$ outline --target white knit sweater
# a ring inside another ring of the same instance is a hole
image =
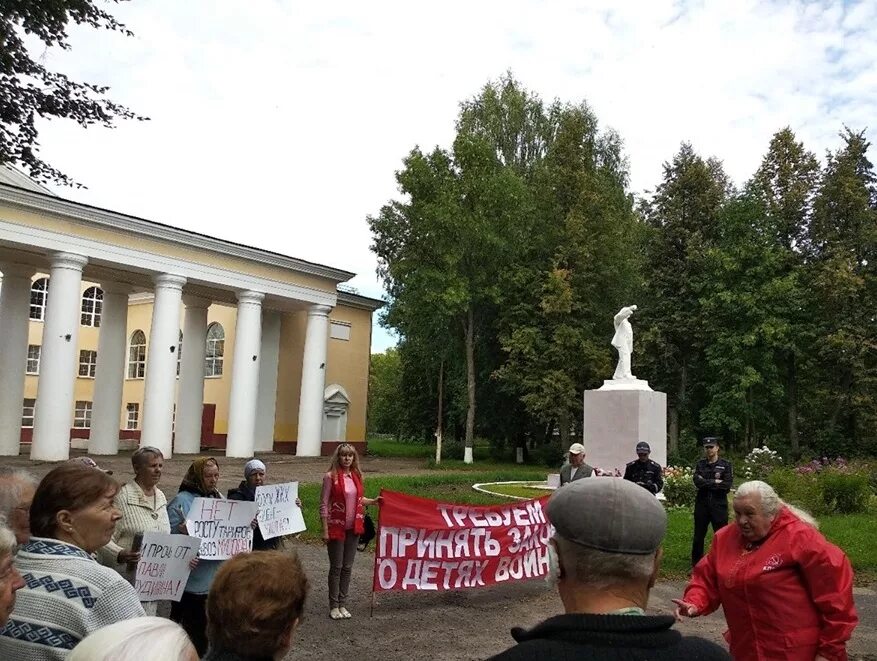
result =
[[[15,565],[27,585],[16,593],[16,604],[8,622],[0,631],[0,659],[20,661],[53,661],[65,659],[78,642],[90,633],[115,622],[145,615],[134,588],[118,573],[99,564],[87,553],[78,547],[53,539],[34,537],[17,552]]]
[[[115,532],[107,545],[98,551],[98,559],[101,564],[113,568],[125,577],[130,583],[134,583],[134,568],[117,562],[119,551],[131,549],[135,535],[150,532],[170,533],[167,509],[167,501],[164,493],[156,488],[153,496],[146,496],[140,486],[132,480],[122,486],[115,497],[114,506],[121,511],[122,517],[116,524]],[[146,613],[153,616],[157,614],[157,602],[144,602],[143,606]]]

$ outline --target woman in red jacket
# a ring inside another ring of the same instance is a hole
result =
[[[332,619],[349,619],[352,615],[345,607],[359,536],[364,532],[364,506],[375,504],[380,506],[380,497],[373,499],[364,497],[363,483],[357,452],[351,444],[343,443],[336,448],[331,460],[329,470],[324,476],[321,497],[320,513],[322,521],[322,537],[327,546],[330,564],[328,581],[329,589],[330,615]]]
[[[858,622],[852,594],[853,570],[844,552],[825,539],[811,516],[783,502],[769,485],[759,480],[741,484],[734,497],[735,523],[717,532],[709,553],[697,565],[681,600],[675,600],[677,618],[709,614],[722,605],[728,626],[726,636],[734,660],[842,661],[847,659],[846,644]]]

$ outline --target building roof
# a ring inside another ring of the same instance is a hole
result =
[[[337,291],[338,299],[338,303],[351,307],[374,311],[386,305],[385,301],[361,295],[357,293],[346,291],[339,287]]]
[[[154,221],[65,199],[55,195],[18,171],[3,165],[0,169],[0,201],[33,211],[53,214],[112,229],[120,229],[133,234],[190,246],[330,279],[338,283],[346,281],[355,276],[353,272],[218,238]]]
[[[33,191],[52,195],[51,191],[35,181],[17,169],[7,164],[0,164],[0,183],[6,184]]]

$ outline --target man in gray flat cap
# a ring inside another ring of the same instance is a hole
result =
[[[708,661],[730,659],[728,653],[718,645],[699,638],[683,636],[672,628],[675,622],[673,615],[645,615],[648,597],[657,577],[668,519],[662,504],[650,493],[634,483],[618,478],[603,477],[592,480],[578,480],[555,492],[547,507],[548,518],[556,530],[550,542],[551,567],[547,581],[556,585],[566,613],[547,619],[532,629],[513,628],[512,635],[519,644],[492,658],[499,661],[530,660],[615,659],[700,659]]]

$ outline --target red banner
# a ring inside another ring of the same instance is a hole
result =
[[[504,582],[541,577],[547,574],[549,564],[547,544],[554,531],[544,512],[548,497],[495,506],[476,506],[445,503],[382,489],[373,586],[375,591],[400,590],[450,590],[486,586]]]

